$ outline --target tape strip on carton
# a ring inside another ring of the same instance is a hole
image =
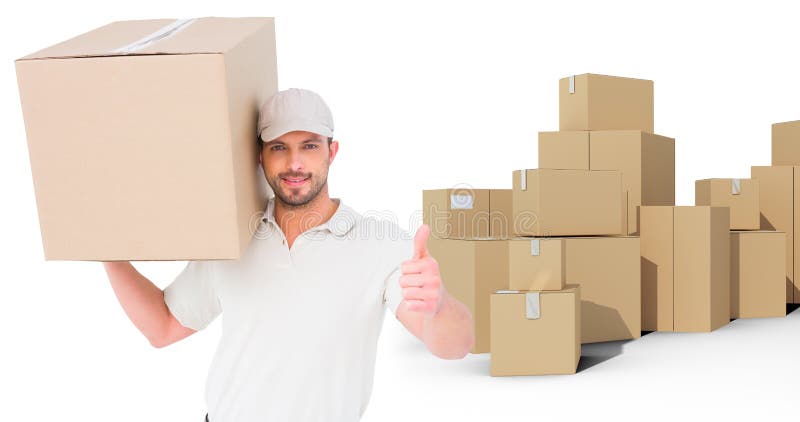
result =
[[[531,256],[539,256],[540,254],[540,240],[538,239],[531,239]]]
[[[470,194],[459,193],[461,194],[451,194],[450,199],[450,204],[452,209],[473,209],[473,196]]]
[[[739,195],[741,192],[741,179],[731,179],[731,193],[734,195]]]
[[[540,292],[526,292],[526,319],[540,319]]]
[[[195,21],[193,17],[192,19],[178,19],[154,32],[136,41],[111,51],[113,53],[130,54],[145,48],[159,41],[169,37],[179,32],[187,27]]]
[[[524,191],[526,190],[526,184],[527,180],[526,173],[526,169],[522,169],[520,172],[521,176],[521,190]]]
[[[575,92],[575,77],[574,75],[569,77],[569,92],[570,94],[574,94]]]

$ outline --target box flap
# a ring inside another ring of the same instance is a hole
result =
[[[162,19],[119,21],[111,23],[65,41],[20,58],[19,60],[57,58],[96,57],[127,55],[179,54],[223,53],[229,51],[255,31],[267,24],[272,25],[275,18],[233,18],[206,17],[193,19]]]

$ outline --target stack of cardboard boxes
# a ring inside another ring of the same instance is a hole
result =
[[[470,306],[476,325],[476,353],[491,352],[491,375],[575,373],[580,354],[580,344],[639,338],[641,331],[641,279],[637,208],[641,204],[674,205],[674,140],[653,134],[653,85],[651,81],[596,75],[581,75],[560,80],[560,131],[539,133],[539,168],[512,171],[511,207],[500,212],[507,220],[507,232],[459,230],[460,238],[436,226],[433,214],[444,207],[431,198],[450,196],[450,207],[458,201],[457,192],[444,190],[423,192],[424,221],[432,226],[432,255],[438,258],[447,289]],[[499,211],[490,203],[480,210],[484,216]],[[461,211],[448,215],[453,225],[458,215],[473,211]],[[468,277],[460,279],[465,263],[470,268]],[[474,189],[472,196],[479,199],[483,191]],[[477,206],[478,201],[460,201]]]

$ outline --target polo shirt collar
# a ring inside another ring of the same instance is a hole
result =
[[[310,232],[320,230],[327,230],[338,236],[344,236],[353,228],[358,218],[358,214],[353,209],[348,206],[339,198],[331,198],[335,201],[338,201],[339,204],[336,210],[329,220],[319,225],[308,230]],[[278,227],[277,223],[274,216],[275,197],[273,196],[268,202],[266,210],[262,218],[263,223],[269,222]]]

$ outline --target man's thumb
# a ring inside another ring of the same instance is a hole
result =
[[[422,224],[417,231],[415,235],[414,242],[414,254],[413,258],[418,259],[428,256],[427,242],[430,232],[430,227],[426,224]]]

